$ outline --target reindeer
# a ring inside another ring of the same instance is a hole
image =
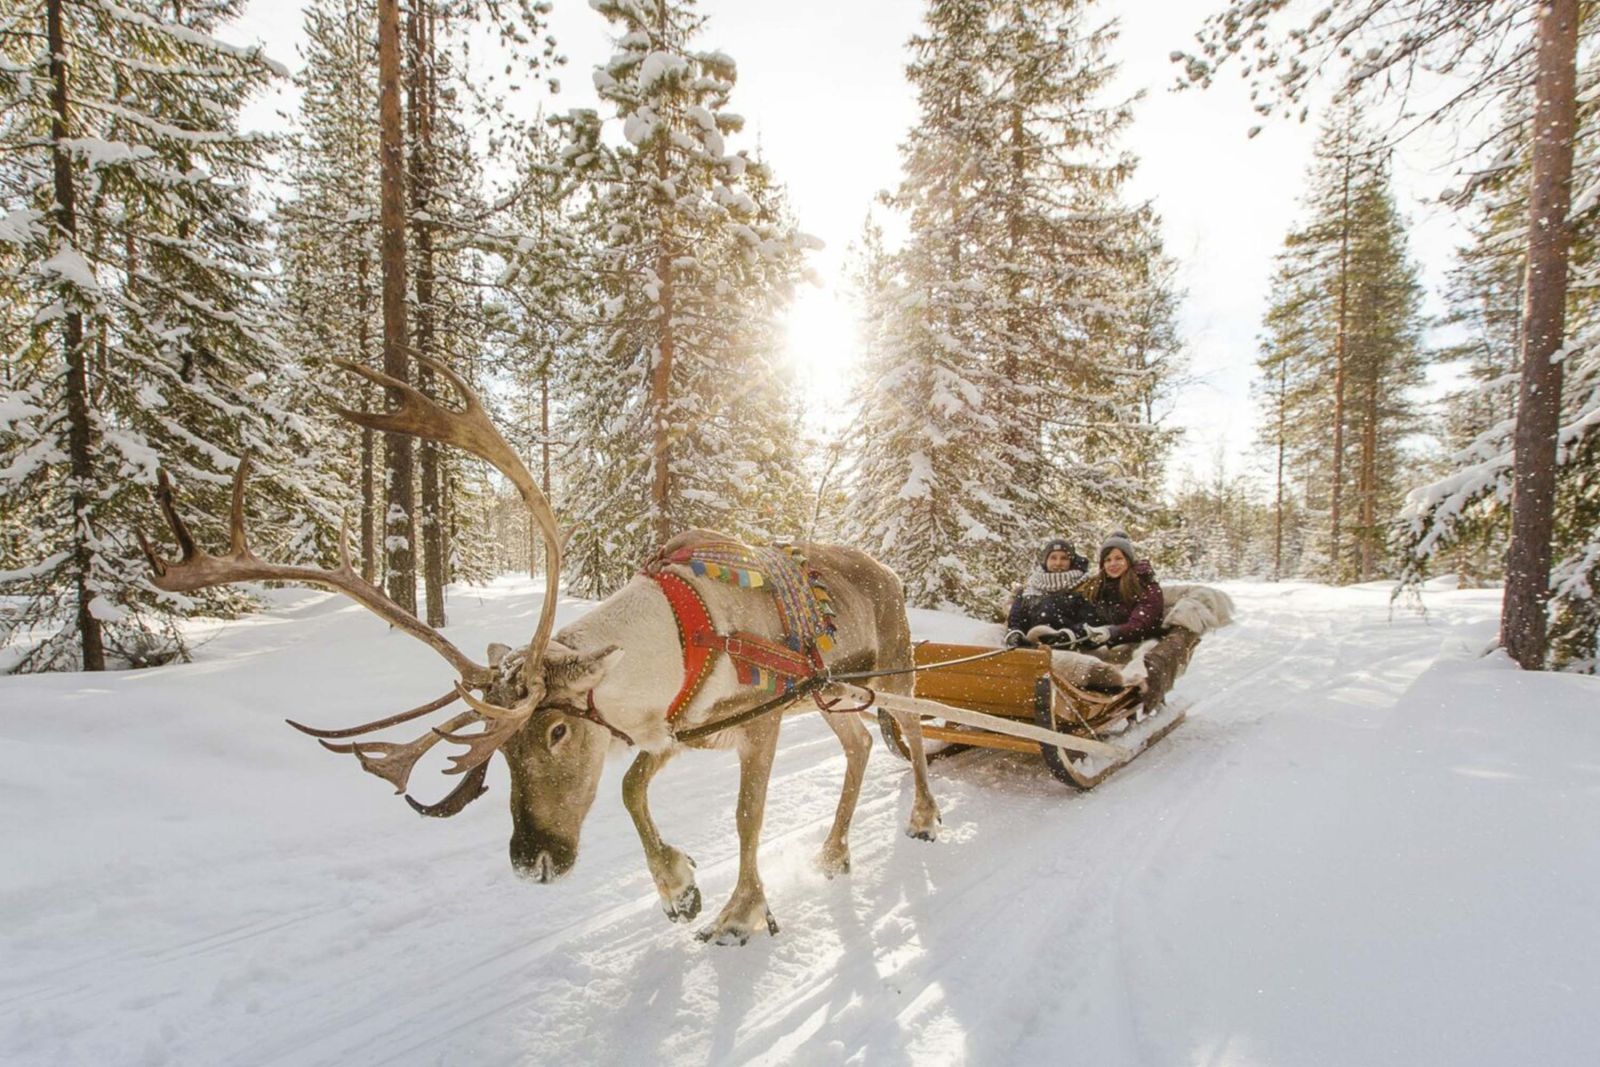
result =
[[[230,554],[221,557],[200,550],[181,518],[165,471],[159,474],[157,500],[181,549],[177,562],[163,558],[144,542],[155,587],[181,593],[232,582],[274,580],[336,589],[433,649],[461,676],[451,692],[407,712],[346,729],[320,730],[293,723],[334,751],[355,754],[363,767],[404,792],[416,762],[440,740],[464,746],[445,772],[464,776],[447,796],[433,805],[406,798],[424,816],[452,816],[484,792],[488,762],[499,751],[510,768],[513,830],[509,849],[512,868],[526,880],[549,884],[576,862],[581,826],[593,803],[607,753],[620,738],[641,749],[623,780],[623,801],[636,826],[664,911],[673,922],[692,922],[702,907],[691,858],[662,840],[648,809],[648,786],[663,766],[685,747],[735,749],[741,773],[736,819],[740,850],[736,886],[719,916],[697,934],[701,940],[742,944],[761,926],[777,934],[757,866],[758,845],[781,714],[759,716],[693,741],[678,736],[754,708],[763,698],[740,685],[725,655],[670,725],[665,712],[685,675],[675,614],[657,582],[639,575],[572,625],[552,635],[561,559],[561,537],[550,506],[521,460],[495,427],[474,391],[451,368],[418,357],[460,394],[461,410],[446,408],[404,382],[364,366],[338,361],[341,367],[387,389],[398,406],[388,413],[338,412],[358,425],[457,446],[489,462],[512,482],[538,525],[548,554],[544,604],[533,637],[521,651],[493,643],[486,664],[477,663],[353,571],[345,530],[337,569],[267,563],[253,555],[246,540],[243,503],[249,456],[241,460],[233,483]],[[809,544],[802,551],[829,586],[837,616],[837,644],[822,656],[829,672],[897,671],[912,667],[910,636],[899,578],[865,553],[847,547]],[[826,715],[848,758],[843,789],[817,864],[830,877],[850,870],[849,833],[872,737],[856,714]],[[779,638],[776,614],[760,597],[712,580],[694,583],[718,632]],[[895,712],[911,753],[916,782],[907,835],[932,841],[940,818],[929,787],[919,718]],[[422,717],[459,699],[470,708],[405,744],[341,740]],[[705,540],[732,540],[710,531],[691,530],[670,541],[664,553]],[[882,691],[910,695],[910,673],[882,677]]]

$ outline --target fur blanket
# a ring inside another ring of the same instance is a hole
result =
[[[1235,609],[1230,597],[1220,590],[1203,585],[1174,583],[1162,585],[1166,603],[1162,621],[1169,630],[1164,637],[1087,652],[1061,651],[1052,652],[1052,671],[1061,679],[1083,688],[1111,690],[1137,685],[1152,705],[1160,701],[1185,668],[1190,655],[1202,636],[1233,622]]]

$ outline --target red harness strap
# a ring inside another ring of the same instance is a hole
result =
[[[658,571],[650,575],[660,586],[672,610],[684,657],[684,682],[669,706],[666,718],[671,722],[697,693],[712,671],[712,648],[705,643],[702,635],[715,635],[707,607],[698,592],[684,579],[665,571]]]
[[[799,678],[808,677],[822,666],[820,662],[763,638],[745,633],[736,633],[726,637],[708,630],[695,634],[693,639],[696,644],[711,649],[724,652],[730,656],[787,677]]]
[[[790,678],[807,678],[823,669],[822,657],[814,647],[808,655],[745,632],[725,637],[715,631],[703,598],[687,581],[670,572],[658,571],[648,576],[658,582],[667,598],[673,613],[684,657],[684,682],[669,706],[666,718],[670,722],[691,701],[709,676],[714,665],[713,652],[719,652]]]

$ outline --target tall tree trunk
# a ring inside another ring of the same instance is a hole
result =
[[[373,582],[376,570],[374,515],[376,509],[374,479],[375,433],[370,428],[362,427],[360,439],[360,509],[361,571],[364,581]],[[369,265],[366,248],[358,250],[356,266],[357,288],[357,359],[363,365],[369,365],[370,330],[369,325],[370,292]],[[360,393],[359,408],[364,414],[370,410],[371,386],[363,380],[358,386]]]
[[[72,550],[77,624],[84,670],[99,671],[106,667],[102,626],[90,609],[95,593],[91,582],[90,509],[93,496],[92,442],[83,318],[74,298],[67,298],[63,340],[66,367],[65,392],[67,410],[69,465],[73,483],[70,496],[73,521]],[[52,157],[57,237],[64,245],[77,245],[75,191],[70,154],[63,143],[69,135],[69,107],[63,0],[47,0],[47,38],[50,51],[49,69],[52,82]]]
[[[1575,64],[1578,22],[1578,0],[1554,0],[1541,4],[1537,46],[1527,272],[1521,378],[1514,439],[1512,523],[1501,628],[1501,644],[1524,669],[1542,669],[1547,655],[1546,605],[1549,595],[1557,448],[1563,374],[1562,351],[1570,237],[1569,216],[1575,128]]]
[[[1378,408],[1378,374],[1375,366],[1367,382],[1364,401],[1360,480],[1361,488],[1360,517],[1361,536],[1360,555],[1360,580],[1365,581],[1371,580],[1375,571],[1376,537],[1376,504],[1377,484],[1376,465]]]
[[[404,146],[401,126],[398,0],[377,0],[379,56],[380,160],[382,301],[384,330],[383,361],[385,374],[409,382],[404,184]],[[415,615],[416,608],[414,537],[413,523],[414,505],[412,439],[403,433],[384,433],[387,507],[384,522],[388,594],[394,601]],[[391,402],[398,404],[403,399],[397,391],[389,390]]]
[[[660,283],[658,351],[652,373],[650,408],[653,425],[653,473],[651,497],[655,536],[658,544],[664,544],[674,533],[674,518],[671,512],[670,489],[670,469],[672,436],[669,418],[671,398],[671,380],[675,341],[673,318],[674,311],[673,258],[669,229],[668,206],[663,205],[659,214],[660,242],[656,268]],[[656,147],[657,177],[665,183],[669,176],[667,149],[663,142]]]
[[[1276,467],[1275,520],[1274,532],[1275,536],[1273,581],[1279,581],[1282,577],[1284,511],[1285,459],[1286,453],[1287,359],[1280,360],[1277,406],[1276,447]]]
[[[1009,192],[1006,210],[1007,251],[1010,259],[1006,276],[1007,332],[1002,369],[1003,408],[995,413],[1002,426],[1002,439],[1009,455],[1004,458],[1007,465],[1016,463],[1026,445],[1028,429],[1026,421],[1018,416],[1022,409],[1018,389],[1019,363],[1016,346],[1026,331],[1018,310],[1022,286],[1023,229],[1022,208],[1026,162],[1023,140],[1025,132],[1023,111],[1020,104],[1013,103],[1010,117]],[[1013,17],[1019,26],[1025,25],[1025,14],[1019,3],[1013,11]]]
[[[410,72],[407,116],[410,139],[410,200],[416,268],[415,283],[416,306],[415,347],[419,354],[437,360],[441,358],[436,345],[434,294],[435,276],[432,222],[427,218],[434,182],[432,53],[434,16],[430,3],[414,0],[409,18]],[[431,627],[445,626],[444,587],[445,554],[440,471],[440,450],[435,441],[419,441],[421,483],[420,522],[422,540],[426,620]],[[424,367],[418,367],[418,386],[426,393],[433,394],[433,374]]]
[[[541,475],[541,487],[546,499],[551,501],[551,477],[549,384],[550,362],[548,357],[542,363],[539,373],[540,395],[540,433],[542,466]],[[536,523],[530,517],[528,528],[528,567],[530,577],[536,577],[536,559],[543,538]]]
[[[1341,522],[1345,412],[1344,407],[1345,379],[1348,339],[1348,315],[1351,157],[1347,125],[1344,157],[1339,282],[1335,355],[1332,470],[1330,494],[1330,563],[1333,581],[1337,584],[1343,580]]]

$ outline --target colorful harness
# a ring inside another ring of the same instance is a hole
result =
[[[671,606],[684,656],[684,681],[666,713],[670,723],[698,693],[714,668],[716,651],[726,654],[734,664],[739,684],[770,692],[792,692],[797,681],[823,671],[822,652],[832,649],[836,615],[821,575],[806,567],[804,556],[792,546],[754,547],[729,541],[695,544],[652,559],[643,572],[658,583]],[[771,593],[785,637],[782,644],[743,631],[724,636],[715,630],[703,597],[686,579],[665,569],[672,565],[687,566],[693,573],[748,589],[764,589]]]

